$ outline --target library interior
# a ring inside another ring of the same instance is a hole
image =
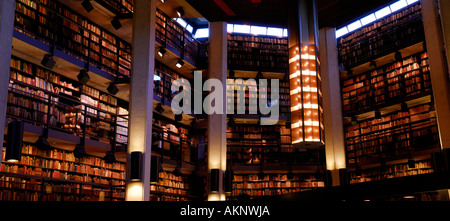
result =
[[[0,125],[0,135],[3,139],[0,162],[0,201],[204,201],[291,200],[406,201],[450,201],[450,48],[450,0],[383,0],[371,1],[349,0],[180,0],[0,0]],[[211,114],[195,109],[192,102],[182,101],[194,111],[178,113],[172,108],[175,97],[196,94],[204,99],[216,92],[222,95],[213,102],[227,111]],[[272,124],[261,123],[269,116],[262,106],[277,108],[277,121]],[[194,76],[202,76],[201,87],[173,87],[181,79],[195,86]],[[209,79],[218,79],[224,87],[207,88]]]

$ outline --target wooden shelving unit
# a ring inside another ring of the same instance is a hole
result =
[[[288,179],[286,174],[276,173],[272,174],[265,174],[263,179],[259,179],[257,174],[238,174],[234,175],[233,186],[233,190],[231,193],[227,193],[227,200],[236,200],[243,195],[246,195],[250,197],[258,197],[265,196],[280,195],[304,191],[312,190],[317,188],[324,187],[324,183],[322,180],[318,179],[311,174],[294,174],[293,179]]]
[[[440,149],[439,137],[434,106],[428,56],[426,49],[423,44],[424,36],[421,8],[422,4],[418,3],[364,27],[353,33],[337,39],[340,63],[346,70],[341,73],[341,80],[343,113],[346,118],[344,125],[347,167],[350,172],[349,179],[350,183],[364,182],[433,172],[431,166],[431,153]],[[416,164],[414,169],[408,167],[408,161]]]
[[[0,170],[0,199],[5,200],[46,201],[61,201],[68,200],[72,201],[111,200],[124,200],[124,196],[125,174],[126,167],[125,163],[117,162],[108,165],[102,158],[91,156],[86,156],[82,158],[75,158],[73,153],[68,151],[58,149],[54,149],[46,151],[39,150],[30,144],[25,144],[22,149],[22,156],[20,161],[16,163],[5,162],[5,150],[3,150],[3,158]]]

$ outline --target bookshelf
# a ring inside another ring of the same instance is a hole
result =
[[[408,163],[404,163],[389,165],[379,168],[370,168],[361,170],[360,174],[358,174],[354,171],[350,171],[350,182],[351,184],[355,183],[359,183],[372,181],[386,179],[390,179],[400,177],[416,175],[422,174],[433,173],[433,169],[431,160],[423,160],[414,162],[414,167],[409,167]]]
[[[85,85],[79,86],[79,83],[64,76],[17,57],[11,57],[10,80],[8,95],[7,116],[13,118],[27,121],[27,122],[40,125],[46,125],[48,120],[50,128],[81,136],[84,132],[88,138],[100,141],[108,144],[112,142],[113,138],[116,134],[121,136],[121,143],[126,144],[127,129],[128,125],[127,118],[128,113],[127,109],[128,103],[108,94],[91,87]],[[86,117],[86,124],[84,121]]]
[[[311,190],[319,188],[324,187],[324,181],[318,179],[312,174],[306,174],[302,173],[294,174],[292,179],[287,179],[287,174],[275,173],[270,173],[265,174],[263,179],[259,179],[257,174],[247,174],[244,173],[240,174],[235,174],[233,182],[233,190],[231,193],[227,193],[227,200],[237,200],[240,196],[245,195],[252,197],[256,197],[276,195],[281,195],[298,192]]]
[[[408,108],[410,112],[394,112],[389,114],[383,115],[381,119],[370,118],[359,122],[355,125],[345,127],[345,141],[347,153],[347,159],[349,163],[354,163],[359,160],[368,158],[370,159],[382,157],[386,159],[393,158],[400,155],[406,155],[407,153],[432,148],[439,146],[439,139],[437,129],[436,116],[432,104],[428,103]]]
[[[272,71],[286,73],[288,68],[288,53],[287,38],[282,38],[265,36],[261,36],[228,34],[228,66],[230,69],[243,70],[255,70],[256,67],[262,71]]]
[[[46,43],[62,49],[68,54],[100,68],[104,71],[114,76],[125,77],[130,75],[131,63],[131,45],[127,42],[114,35],[66,6],[56,1],[42,0],[44,1],[26,0],[16,1],[15,26],[16,30],[31,36]]]
[[[418,3],[407,8],[364,27],[350,34],[337,39],[340,66],[351,68],[370,61],[375,57],[380,57],[392,51],[392,50],[404,48],[410,45],[424,41],[424,33],[421,12],[421,5],[419,0]]]
[[[289,154],[296,154],[291,143],[291,138],[290,129],[280,125],[266,126],[247,124],[239,124],[233,127],[227,127],[227,137],[228,159],[232,159],[233,164],[248,165],[259,165],[263,160],[265,164],[279,164],[286,161]]]
[[[184,28],[178,24],[176,20],[173,19],[157,8],[156,15],[156,37],[160,42],[165,47],[169,46],[179,53],[180,57],[182,55],[192,61],[197,61],[198,57],[198,50],[200,43]]]
[[[193,164],[197,163],[196,154],[196,144],[198,143],[195,138],[199,135],[195,131],[181,124],[176,124],[165,118],[161,116],[155,116],[153,120],[153,139],[154,147],[152,152],[158,154],[164,158],[172,159],[180,162],[184,162]]]
[[[397,103],[400,99],[404,101],[431,94],[431,87],[429,63],[427,52],[419,52],[400,61],[386,64],[373,70],[350,76],[342,81],[342,89],[343,109],[346,113],[355,115],[360,114],[373,109],[388,106]]]
[[[349,173],[349,182],[354,183],[421,174],[434,172],[430,167],[431,161],[431,153],[439,150],[440,144],[433,98],[428,55],[424,42],[424,33],[420,0],[419,2],[338,39],[339,63],[347,70],[341,76],[343,114],[347,118],[344,123],[344,130],[347,166]],[[415,168],[409,168],[407,161],[415,158]],[[392,56],[395,52],[401,52],[402,57]]]
[[[253,113],[258,114],[259,106],[258,101],[260,97],[258,92],[263,92],[263,89],[259,88],[259,81],[255,80],[256,84],[250,85],[244,83],[249,79],[241,78],[244,81],[233,81],[236,79],[227,79],[227,113],[239,114],[240,111],[244,111],[245,114]],[[279,112],[280,116],[288,116],[290,113],[290,104],[289,99],[290,93],[289,86],[289,82],[280,81],[278,93],[279,93],[279,100],[276,101],[279,105]],[[267,83],[266,90],[267,96],[266,98],[268,102],[270,101],[272,89],[270,79],[267,79]],[[238,100],[244,99],[244,109],[238,105]],[[244,98],[237,92],[245,88]],[[234,109],[231,109],[232,105],[234,105]]]
[[[0,179],[1,198],[4,200],[29,200],[33,201],[60,200],[76,200],[80,201],[93,200],[124,200],[124,189],[118,187],[125,185],[125,173],[126,167],[125,163],[119,162],[108,164],[101,158],[93,156],[86,156],[82,158],[75,158],[72,152],[60,149],[55,149],[44,151],[38,149],[31,144],[25,144],[22,149],[22,156],[20,161],[16,163],[7,162],[4,160],[5,156],[5,150],[3,150],[3,158],[0,170],[2,176]]]
[[[190,191],[188,180],[186,176],[175,176],[172,172],[164,171],[160,171],[158,175],[158,182],[150,185],[150,201],[187,201],[191,200],[193,196],[191,196]]]

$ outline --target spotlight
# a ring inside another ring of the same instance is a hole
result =
[[[175,114],[175,121],[181,121],[182,119],[182,114]]]
[[[7,135],[6,152],[4,156],[6,161],[9,162],[19,162],[21,159],[21,154],[23,143],[24,123],[21,121],[13,121],[9,123],[8,124]]]
[[[408,113],[409,112],[408,105],[405,103],[401,103],[401,112]]]
[[[117,30],[121,28],[122,26],[122,24],[120,22],[118,17],[116,15],[111,22],[112,26]]]
[[[182,173],[179,167],[178,166],[173,170],[173,174],[176,176],[182,176]]]
[[[265,177],[265,173],[262,171],[261,170],[258,174],[258,179],[260,180],[264,180]]]
[[[381,119],[382,118],[381,113],[379,110],[376,110],[375,113],[375,119]]]
[[[355,171],[355,175],[358,177],[361,177],[362,175],[362,169],[358,166],[357,166]]]
[[[235,120],[234,122],[234,118],[230,117],[230,118],[227,124],[228,127],[235,127],[236,125]]]
[[[414,159],[410,157],[408,160],[408,167],[411,168],[416,168],[415,160]]]
[[[104,159],[105,163],[110,164],[114,163],[116,160],[115,156],[113,152],[109,151],[110,152],[107,152],[103,159]]]
[[[34,143],[34,147],[35,146],[40,150],[50,150],[51,148],[51,147],[46,137],[44,136],[40,136],[36,142]]]
[[[347,72],[347,76],[349,77],[353,76],[353,72],[350,68]]]
[[[357,124],[357,117],[356,116],[352,116],[351,119],[351,125],[354,126]]]
[[[213,193],[218,192],[219,188],[219,169],[211,169],[210,181],[210,191]]]
[[[167,52],[164,47],[162,47],[157,51],[159,52],[157,52],[160,57],[163,57],[166,52]]]
[[[177,8],[176,12],[177,12],[178,17],[183,17],[185,14],[185,12],[183,8],[182,7],[178,7],[180,8]]]
[[[156,111],[161,114],[166,110],[163,108],[161,103],[158,103],[155,109],[155,111]]]
[[[111,82],[107,88],[107,90],[110,94],[115,95],[117,94],[119,90],[115,82]]]
[[[161,0],[162,3],[165,3],[167,1],[165,0]]]
[[[81,158],[85,156],[86,154],[86,152],[84,146],[80,144],[77,144],[75,147],[75,149],[73,151],[75,157],[77,158]]]
[[[191,122],[190,125],[193,127],[198,127],[199,124],[198,123],[195,117]]]
[[[261,71],[258,71],[258,72],[256,76],[257,79],[263,79],[263,75]]]
[[[229,78],[233,79],[234,77],[235,79],[235,72],[232,70],[230,70],[229,73]]]
[[[224,187],[225,185],[225,192],[227,193],[231,193],[233,188],[233,184],[234,172],[231,170],[227,169],[225,172],[224,183],[225,181]]]
[[[82,69],[81,71],[80,69],[80,72],[77,77],[80,83],[85,84],[90,80],[90,77],[87,70],[86,69]]]
[[[180,58],[180,60],[179,58],[176,64],[176,67],[179,68],[180,68],[184,65],[184,61]]]
[[[81,4],[83,7],[88,13],[94,9],[91,3],[90,4],[90,0],[84,0]]]
[[[130,181],[140,181],[142,178],[141,170],[142,166],[142,159],[143,155],[142,152],[136,151],[132,152],[131,151],[130,161],[130,165],[131,169],[130,174]]]
[[[287,179],[292,180],[294,177],[294,173],[291,171],[290,170],[287,174]]]
[[[52,55],[48,54],[45,54],[41,62],[42,65],[50,69],[51,69],[55,66],[56,62],[53,59]]]
[[[395,53],[395,60],[398,62],[402,62],[403,58],[401,52],[397,51]]]
[[[370,61],[370,66],[372,69],[376,69],[377,67],[377,65],[375,61]]]

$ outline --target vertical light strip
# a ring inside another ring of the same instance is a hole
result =
[[[318,64],[319,64],[318,58],[316,55],[316,46],[313,44],[304,44],[300,45],[295,45],[289,49],[289,62],[291,106],[291,118],[292,144],[297,145],[302,145],[306,143],[324,143],[322,117],[320,117],[322,110],[320,100],[321,93],[319,88],[320,80]]]

